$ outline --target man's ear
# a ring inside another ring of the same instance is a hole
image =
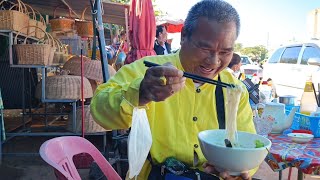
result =
[[[180,45],[181,45],[185,42],[187,37],[184,27],[182,27],[181,32],[181,38]]]

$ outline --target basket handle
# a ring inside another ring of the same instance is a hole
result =
[[[61,52],[65,52],[65,54],[68,54],[68,52],[66,52],[67,48],[66,50],[66,45],[62,43],[59,39],[55,38],[55,39],[60,46]]]
[[[14,44],[17,44],[17,39],[18,35],[20,35],[22,30],[26,28],[33,27],[37,29],[39,29],[44,32],[48,39],[49,39],[48,33],[43,30],[40,28],[36,26],[26,26],[22,28],[21,28],[16,35],[14,39]],[[24,44],[26,44],[26,40],[31,36],[29,35],[27,36],[26,36],[24,40]],[[39,39],[38,42],[40,41]]]
[[[86,7],[85,7],[82,13],[80,20],[86,20],[84,18],[86,10],[90,7],[92,6],[88,6]]]
[[[53,14],[53,18],[56,18],[56,10],[63,5],[58,5],[54,10]],[[73,19],[72,18],[71,13],[71,9],[69,8],[68,7],[69,13],[69,18]]]
[[[18,11],[23,13],[28,14],[28,12],[26,7],[24,3],[23,3],[19,0],[16,1],[19,2],[13,5],[13,6],[8,9],[11,10],[15,7],[18,6]]]
[[[62,52],[62,46],[61,42],[57,39],[52,37],[54,42],[55,43],[58,50],[58,52]],[[51,36],[51,35],[50,34],[50,36]]]
[[[40,12],[35,9],[33,9],[35,13],[36,16],[38,14],[40,16],[40,20],[38,20],[42,23],[44,24],[42,25],[46,25],[46,23],[43,17]]]
[[[0,6],[5,2],[7,2],[11,4],[12,5],[14,5],[14,3],[10,1],[4,0],[3,0],[0,2]],[[7,10],[3,7],[1,7],[1,10]]]
[[[56,47],[55,42],[55,40],[51,34],[46,32],[48,39],[49,42],[52,46],[53,47],[55,48]],[[44,39],[46,38],[41,38]],[[41,28],[40,27],[40,29],[41,29]],[[45,42],[45,41],[44,40],[44,42]],[[58,45],[58,47],[59,47],[59,46]]]
[[[31,6],[27,4],[24,4],[26,8],[26,10],[28,13],[28,15],[32,13],[32,19],[35,20],[36,20],[36,17],[35,12]],[[27,9],[29,8],[31,11],[31,12]]]

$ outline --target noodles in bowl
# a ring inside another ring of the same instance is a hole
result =
[[[237,132],[238,137],[237,146],[230,148],[226,147],[224,143],[226,132],[225,130],[207,130],[199,133],[198,137],[200,144],[201,149],[205,157],[209,163],[214,165],[219,170],[228,171],[230,175],[238,175],[242,172],[250,170],[260,165],[263,161],[268,153],[267,149],[270,149],[271,145],[271,141],[268,139],[260,135],[243,132]],[[259,142],[264,145],[256,148],[257,142]]]
[[[226,130],[209,130],[203,131],[198,134],[198,137],[200,144],[201,149],[205,157],[209,163],[215,166],[218,171],[228,171],[230,175],[234,175],[237,176],[241,174],[241,172],[248,171],[260,165],[268,154],[268,150],[271,146],[271,141],[268,139],[260,135],[243,132],[237,132],[237,117],[238,109],[240,102],[241,96],[246,90],[243,84],[235,86],[237,87],[233,88],[227,88],[226,95],[225,114]]]

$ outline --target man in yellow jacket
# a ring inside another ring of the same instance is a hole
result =
[[[218,0],[203,0],[192,7],[186,19],[181,35],[181,50],[174,54],[160,56],[146,57],[131,64],[124,66],[106,83],[99,86],[96,91],[91,103],[91,113],[95,120],[106,129],[126,129],[131,126],[132,120],[133,107],[146,106],[146,110],[152,135],[152,146],[150,152],[153,164],[161,164],[169,157],[173,157],[191,167],[195,167],[210,173],[215,172],[214,167],[208,164],[200,148],[197,136],[200,131],[219,128],[216,103],[217,99],[215,92],[217,86],[196,81],[183,77],[183,71],[216,80],[220,79],[223,82],[241,85],[242,83],[225,70],[232,58],[234,45],[240,31],[240,20],[237,11],[226,2]],[[255,133],[251,108],[250,107],[247,92],[242,92],[237,115],[237,130]],[[137,179],[147,179],[152,167],[147,159]],[[145,67],[144,60],[163,65],[149,68]],[[216,174],[225,179],[235,179],[224,172]],[[248,180],[255,170],[241,176]],[[222,87],[223,96],[226,100],[226,89]]]

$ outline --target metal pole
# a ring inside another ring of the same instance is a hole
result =
[[[108,61],[107,59],[105,45],[106,47],[104,33],[104,29],[102,17],[102,9],[101,4],[102,6],[101,0],[96,0],[97,12],[97,19],[98,23],[97,27],[98,33],[99,39],[98,37],[99,42],[99,46],[101,58],[102,67],[103,79],[106,83],[109,78],[108,65]]]
[[[22,72],[22,81],[23,79],[22,84],[22,115],[23,129],[25,129],[25,121],[24,117],[26,112],[25,105],[25,73],[24,68],[21,68]]]
[[[31,72],[32,74],[30,67],[28,70],[28,76],[29,80],[28,78],[29,82],[28,80],[29,90],[29,114],[30,112],[29,117],[32,117],[32,93],[31,86],[32,76]]]
[[[97,34],[96,23],[95,24],[96,19],[96,15],[97,11],[96,10],[97,6],[96,2],[94,5],[92,2],[92,0],[90,0],[91,9],[93,10],[91,10],[93,25],[93,31],[94,35],[93,33],[92,48],[92,58],[90,59],[95,60],[96,60],[96,49],[97,47],[96,48],[97,36],[96,38]]]

